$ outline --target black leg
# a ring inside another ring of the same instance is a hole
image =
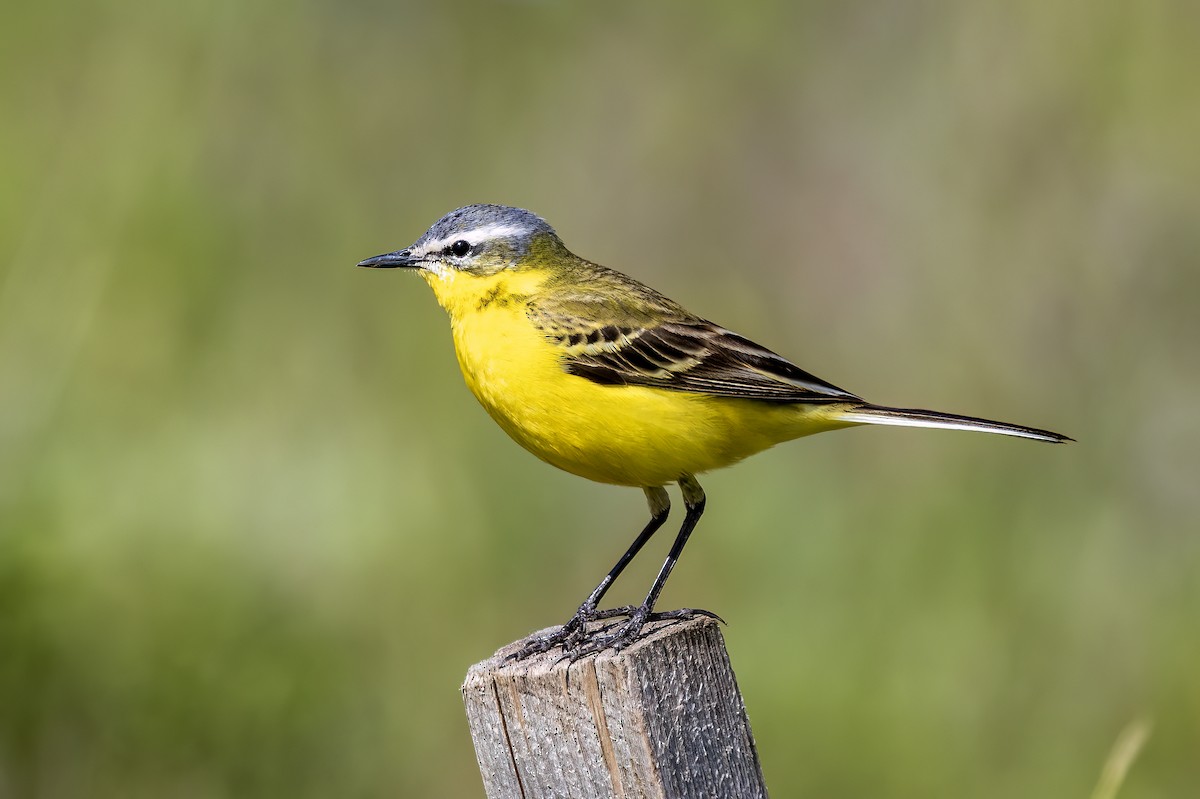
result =
[[[652,515],[651,519],[628,549],[580,607],[576,617],[581,613],[594,614],[601,599],[613,583],[651,537],[665,522],[669,514],[670,505],[669,498],[664,488],[660,487],[644,488]]]
[[[703,490],[693,476],[685,475],[679,481],[686,507],[685,518],[667,557],[642,605],[630,609],[629,619],[610,634],[593,637],[582,646],[573,649],[567,656],[575,659],[610,647],[619,650],[634,642],[647,622],[658,618],[681,620],[702,616],[720,619],[709,611],[686,609],[659,614],[654,614],[654,608],[669,576],[705,509],[706,500]]]
[[[669,496],[662,486],[644,488],[652,516],[635,540],[603,579],[589,595],[568,622],[555,631],[531,640],[509,658],[519,660],[534,654],[546,651],[561,644],[567,647],[576,645],[585,635],[587,622],[602,618],[607,619],[636,612],[636,607],[620,608],[598,612],[598,604],[612,584],[653,535],[665,522],[669,514],[670,506]]]
[[[646,615],[652,612],[669,576],[680,556],[689,538],[705,509],[706,499],[704,492],[694,477],[686,475],[679,482],[684,495],[686,514],[682,525],[664,563],[651,588],[643,604],[639,610],[644,609]]]

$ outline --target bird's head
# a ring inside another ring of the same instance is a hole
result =
[[[402,250],[373,257],[360,262],[357,266],[379,268],[414,268],[422,271],[427,279],[453,280],[457,274],[467,274],[479,277],[493,275],[506,270],[517,271],[565,249],[552,228],[541,218],[529,211],[500,205],[476,204],[460,208],[444,216],[435,223],[413,244]]]

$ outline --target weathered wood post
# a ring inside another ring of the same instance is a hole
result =
[[[703,618],[680,623],[658,622],[647,636],[620,653],[608,651],[568,664],[557,650],[514,663],[504,659],[524,642],[514,642],[469,670],[462,691],[487,799],[540,799],[554,797],[631,799],[635,797],[737,799],[767,796],[753,736],[717,622]]]

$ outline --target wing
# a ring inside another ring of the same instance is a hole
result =
[[[860,401],[856,396],[806,372],[779,355],[731,331],[694,316],[661,295],[637,283],[638,296],[633,308],[620,307],[627,303],[614,302],[611,295],[573,298],[552,308],[533,306],[530,318],[563,352],[563,369],[603,385],[634,385],[719,396],[783,403],[818,403]]]

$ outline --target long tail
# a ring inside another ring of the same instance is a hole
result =
[[[857,424],[873,424],[977,431],[993,433],[1055,443],[1062,443],[1075,440],[1063,435],[1045,430],[1019,425],[954,414],[918,409],[895,408],[863,404],[838,414],[838,419]]]

